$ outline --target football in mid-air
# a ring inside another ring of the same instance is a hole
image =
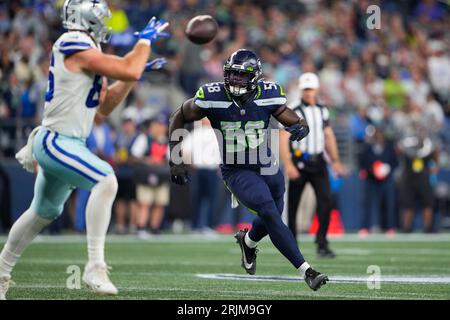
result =
[[[216,21],[212,16],[208,15],[198,15],[190,20],[187,25],[185,30],[185,34],[190,41],[196,44],[205,44],[211,41],[216,35],[218,31],[218,25]]]

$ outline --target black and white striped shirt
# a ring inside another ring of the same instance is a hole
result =
[[[330,117],[328,108],[320,104],[312,105],[308,105],[303,99],[301,102],[291,107],[299,116],[305,118],[309,127],[310,131],[308,136],[300,141],[291,142],[291,151],[301,151],[302,154],[317,155],[323,153],[325,148],[325,141],[324,130],[329,124],[329,119]]]

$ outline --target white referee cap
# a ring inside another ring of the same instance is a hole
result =
[[[299,86],[300,90],[309,89],[318,89],[320,85],[319,84],[319,79],[317,75],[313,73],[308,72],[303,74],[299,77]]]

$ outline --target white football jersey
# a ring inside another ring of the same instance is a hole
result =
[[[85,139],[90,134],[92,127],[93,121],[99,101],[100,93],[102,85],[102,77],[93,73],[79,72],[72,72],[66,69],[64,63],[64,59],[67,55],[92,48],[101,49],[88,34],[78,31],[65,32],[53,45],[49,74],[49,81],[45,101],[46,100],[42,125],[62,134],[67,136]]]

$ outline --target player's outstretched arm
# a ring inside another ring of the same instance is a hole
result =
[[[189,177],[185,166],[181,159],[181,154],[178,155],[180,159],[172,159],[175,155],[174,149],[182,142],[178,138],[176,131],[184,128],[185,124],[200,120],[205,117],[199,106],[195,105],[193,98],[187,100],[174,112],[172,114],[170,118],[169,131],[170,160],[171,172],[171,181],[182,186],[190,181]]]
[[[289,139],[293,141],[298,141],[306,137],[309,133],[309,127],[305,119],[298,116],[295,112],[284,105],[279,108],[278,110],[273,113],[273,115],[281,124],[285,126],[287,131],[291,134]]]
[[[109,115],[129,93],[135,84],[135,82],[141,78],[144,71],[150,71],[160,69],[167,61],[163,58],[159,58],[147,63],[147,61],[151,53],[151,42],[162,37],[167,37],[170,35],[163,31],[170,25],[162,20],[158,22],[154,16],[143,31],[135,33],[140,38],[133,50],[124,57],[120,57],[105,54],[98,50],[92,49],[78,52],[66,58],[65,65],[72,71],[80,71],[91,72],[102,75],[106,77],[118,80],[108,87],[105,79],[103,83],[101,97],[101,103],[98,112],[105,116]]]
[[[190,98],[183,103],[178,109],[171,114],[169,128],[169,136],[172,136],[172,134],[175,130],[184,128],[185,123],[190,123],[199,120],[203,119],[205,116],[202,111],[201,108],[196,105],[193,98]]]
[[[106,116],[110,114],[123,100],[129,93],[132,89],[136,83],[135,81],[125,82],[127,81],[117,81],[109,86],[106,85],[106,80],[105,78],[100,101],[100,106],[98,111],[101,115]],[[159,70],[167,62],[164,58],[158,58],[153,60],[146,64],[145,71],[152,72],[150,71]]]
[[[113,55],[105,54],[94,48],[78,52],[66,58],[65,62],[69,69],[76,69],[70,71],[79,71],[92,72],[112,79],[124,81],[138,81],[141,77],[151,53],[151,42],[163,37],[170,36],[163,31],[168,27],[169,23],[162,21],[156,21],[156,18],[152,18],[149,23],[143,31],[138,33],[139,40],[131,51],[125,57],[120,57]]]
[[[137,83],[134,81],[116,81],[112,84],[108,86],[106,78],[105,80],[104,78],[103,83],[102,91],[100,99],[100,105],[97,112],[104,116],[108,116],[123,100],[129,93],[135,85]]]
[[[112,79],[124,81],[135,81],[139,80],[144,70],[147,61],[151,53],[151,49],[150,45],[143,42],[138,42],[133,49],[126,56],[120,57],[113,55],[105,54],[96,49],[90,49],[76,53],[66,59],[66,65],[75,63],[79,70],[71,70],[74,71],[82,71],[95,73]]]

